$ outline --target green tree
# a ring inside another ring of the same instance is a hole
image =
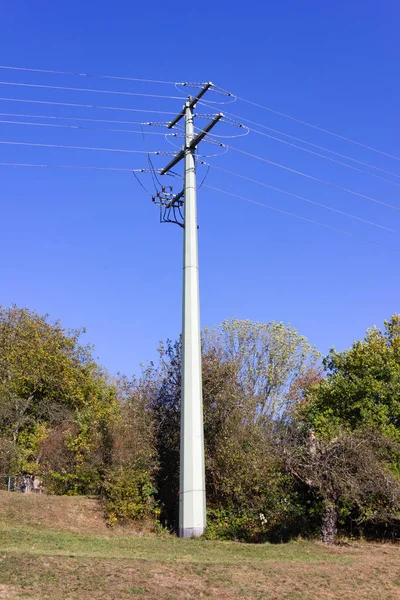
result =
[[[110,451],[104,479],[104,490],[106,497],[106,513],[110,524],[138,519],[153,519],[159,513],[155,499],[156,492],[155,481],[158,468],[158,458],[155,433],[155,423],[150,406],[151,400],[156,392],[156,382],[153,377],[153,369],[147,368],[140,379],[120,377],[116,382],[118,410],[109,428]]]
[[[389,321],[385,321],[384,329],[373,328],[368,330],[364,339],[355,342],[348,351],[338,352],[332,349],[324,361],[327,377],[309,392],[306,407],[307,420],[317,432],[332,432],[338,426],[345,426],[351,429],[368,428],[375,428],[385,435],[400,441],[400,315],[393,315]]]
[[[335,539],[339,512],[346,507],[348,513],[352,511],[357,522],[373,523],[380,522],[387,524],[397,522],[400,511],[400,315],[394,315],[385,323],[383,331],[375,327],[368,330],[364,339],[354,343],[349,350],[342,352],[332,350],[323,362],[327,374],[325,378],[311,381],[306,384],[303,396],[297,407],[298,429],[292,448],[288,452],[290,469],[318,493],[323,502],[322,532],[324,540],[330,543]]]
[[[282,459],[277,451],[277,423],[292,405],[292,385],[314,365],[318,354],[292,327],[274,323],[263,324],[233,319],[223,322],[220,326],[203,332],[203,389],[207,500],[213,524],[209,531],[221,536],[254,539],[265,529],[267,520],[269,530],[295,509],[291,501],[291,482],[284,470]],[[158,430],[158,447],[160,455],[159,490],[167,521],[176,523],[178,499],[180,396],[181,345],[177,343],[161,347],[161,368],[158,374],[161,384],[153,404]],[[260,512],[264,520],[260,522]]]
[[[42,316],[34,311],[13,306],[9,308],[0,307],[0,414],[1,446],[6,449],[7,455],[1,460],[4,473],[31,475],[40,472],[54,471],[54,476],[63,482],[62,492],[71,489],[89,489],[95,480],[99,480],[99,465],[105,425],[113,412],[115,393],[106,376],[92,358],[90,347],[82,345],[79,340],[84,330],[70,330],[63,328],[59,321],[52,323],[47,315]],[[57,461],[73,471],[57,471],[53,469]],[[56,444],[58,451],[53,454],[50,450]],[[60,462],[61,455],[65,459]]]

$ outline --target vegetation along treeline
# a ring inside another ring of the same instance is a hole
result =
[[[217,539],[236,539],[246,541],[283,541],[295,536],[321,536],[327,544],[335,541],[337,534],[396,539],[400,530],[400,315],[393,315],[381,329],[372,328],[347,351],[332,351],[324,359],[293,327],[278,322],[260,323],[231,319],[203,332],[203,387],[208,518],[206,537]],[[91,347],[80,342],[84,330],[68,330],[33,311],[13,306],[0,308],[0,464],[1,486],[7,485],[7,475],[38,477],[49,494],[93,494],[102,497],[109,525],[137,521],[174,530],[177,523],[179,472],[179,448],[181,347],[179,340],[160,345],[158,365],[149,364],[138,378],[111,377],[94,361]]]

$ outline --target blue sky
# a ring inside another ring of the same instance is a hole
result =
[[[259,2],[143,3],[121,0],[117,4],[73,1],[62,4],[47,1],[3,3],[0,9],[0,63],[7,65],[173,81],[212,81],[237,95],[400,157],[399,128],[399,4],[393,1],[334,2],[306,1]],[[138,373],[140,362],[155,358],[158,340],[179,335],[181,323],[182,230],[174,225],[159,224],[157,209],[129,172],[0,167],[0,253],[1,303],[27,306],[60,319],[67,327],[87,326],[86,340],[95,343],[97,357],[111,372]],[[399,311],[399,234],[320,208],[212,168],[205,183],[383,245],[375,245],[203,187],[199,192],[199,226],[202,325],[212,325],[232,316],[261,321],[277,320],[292,324],[324,353],[332,346],[345,349],[369,327]],[[208,159],[210,163],[400,232],[400,212],[232,151],[222,156]],[[400,208],[399,187],[256,134],[245,137],[227,140],[232,146]],[[200,112],[226,111],[400,175],[400,161],[339,139],[239,100],[231,105],[198,106]],[[89,151],[0,144],[0,162],[130,168],[147,167],[145,154]],[[144,150],[140,134],[0,124],[0,140],[39,143]],[[178,112],[183,102],[179,100],[0,85],[0,97]],[[0,70],[0,81],[181,96],[173,86],[124,81]],[[126,120],[164,119],[153,114],[81,108],[0,100],[0,113]],[[146,136],[149,150],[172,151],[163,136]],[[233,136],[239,131],[222,124],[216,133]],[[350,163],[400,184],[400,179]],[[218,153],[214,146],[204,143],[201,153]],[[0,120],[35,120],[1,116]],[[154,159],[159,168],[168,158]],[[133,125],[116,125],[122,128],[140,129]],[[151,189],[151,180],[143,178],[143,183]],[[180,181],[172,180],[176,192]]]

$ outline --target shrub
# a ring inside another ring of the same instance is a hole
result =
[[[157,505],[154,498],[156,491],[153,485],[151,477],[148,472],[137,472],[132,469],[120,468],[109,473],[104,483],[105,505],[105,510],[108,522],[112,526],[118,522],[123,523],[136,520],[151,521],[156,519],[159,513]]]

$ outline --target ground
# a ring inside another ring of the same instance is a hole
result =
[[[96,500],[85,498],[40,496],[0,491],[0,599],[28,598],[34,600],[124,600],[136,596],[144,598],[174,600],[198,598],[292,600],[379,600],[400,599],[400,546],[354,543],[327,548],[318,542],[299,541],[277,545],[268,544],[256,545],[200,540],[180,540],[168,535],[158,536],[142,530],[108,529],[100,505]]]

